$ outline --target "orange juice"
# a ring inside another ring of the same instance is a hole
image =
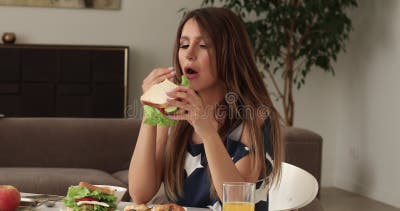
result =
[[[223,204],[223,211],[254,211],[255,207],[254,203],[242,202],[228,202]]]

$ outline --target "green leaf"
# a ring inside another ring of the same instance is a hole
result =
[[[96,199],[102,202],[104,202],[110,205],[110,207],[105,207],[98,205],[93,205],[93,208],[92,208],[88,210],[103,211],[107,211],[111,209],[114,210],[117,206],[115,202],[116,202],[117,196],[113,195],[106,194],[98,190],[92,191],[84,187],[80,186],[70,186],[66,197],[63,201],[66,206],[67,207],[72,209],[75,211],[86,210],[88,209],[84,206],[78,206],[76,202],[76,199],[80,199],[86,197],[91,197]]]
[[[165,126],[171,126],[175,125],[177,121],[168,119],[167,116],[166,116],[158,109],[150,106],[144,105],[143,107],[145,114],[146,118],[144,122],[146,124],[154,126],[156,125]]]
[[[144,105],[143,108],[145,115],[146,118],[144,122],[146,124],[154,126],[156,125],[163,126],[174,126],[177,122],[176,120],[172,120],[170,119],[165,115],[157,108],[152,107],[147,105]],[[189,87],[190,85],[190,83],[188,79],[185,75],[182,75],[181,80],[181,86],[184,86]]]
[[[265,78],[266,77],[264,71],[259,71],[261,75],[262,78]]]
[[[182,75],[181,80],[181,86],[184,86],[189,87],[190,86],[190,82],[188,78],[187,79],[186,75]]]

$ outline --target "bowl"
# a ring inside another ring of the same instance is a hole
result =
[[[110,189],[115,190],[114,196],[115,195],[117,197],[116,204],[118,204],[121,200],[125,193],[126,193],[127,189],[123,187],[107,185],[95,185],[93,186],[101,187],[105,187]]]

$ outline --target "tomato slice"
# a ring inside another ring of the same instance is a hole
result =
[[[97,201],[99,200],[92,197],[85,197],[83,198],[78,199],[74,200],[77,202],[82,201]]]
[[[166,113],[165,108],[159,108],[160,112],[165,115],[166,115]]]

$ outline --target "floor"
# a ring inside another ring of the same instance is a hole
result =
[[[365,197],[360,195],[349,192],[336,188],[327,187],[321,189],[321,203],[324,211],[400,211],[400,208],[396,208],[371,199]]]

